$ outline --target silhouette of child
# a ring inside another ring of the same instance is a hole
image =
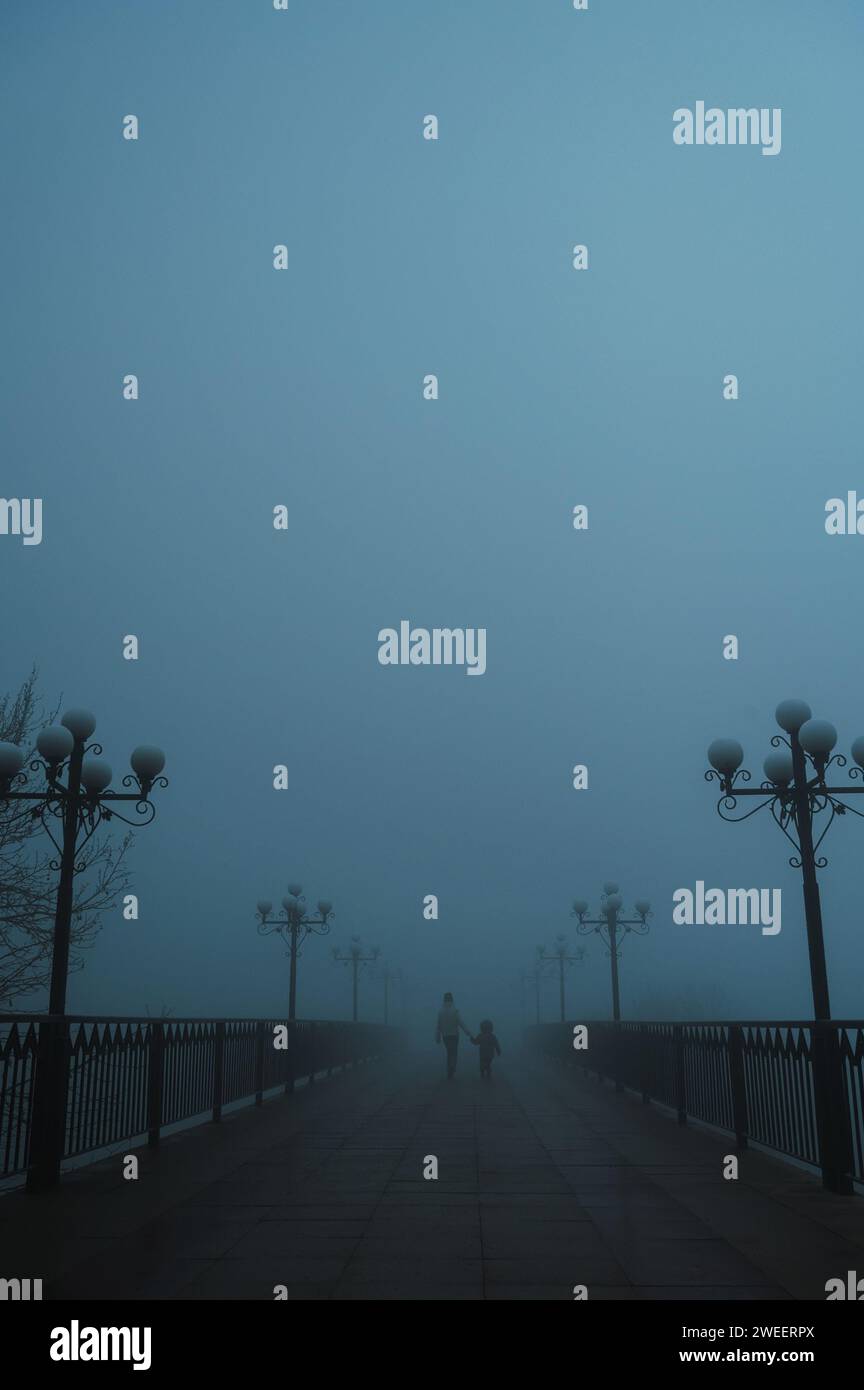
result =
[[[471,1039],[472,1043],[478,1046],[479,1050],[480,1073],[482,1077],[491,1078],[491,1067],[494,1056],[501,1055],[501,1049],[497,1038],[494,1033],[492,1020],[483,1020],[480,1024],[480,1033]]]

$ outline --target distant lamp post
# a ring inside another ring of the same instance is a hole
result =
[[[790,866],[801,869],[815,1020],[828,1021],[831,1016],[819,890],[816,869],[826,867],[827,859],[816,854],[835,817],[850,812],[864,819],[864,814],[839,798],[864,793],[864,737],[857,738],[850,747],[855,765],[847,775],[863,785],[828,786],[824,777],[829,767],[846,767],[846,757],[831,753],[837,741],[837,731],[828,721],[812,718],[810,707],[802,700],[786,700],[777,707],[775,718],[785,735],[773,735],[770,742],[777,751],[766,756],[763,765],[766,779],[757,787],[741,786],[752,779],[749,772],[741,768],[744,756],[742,746],[734,739],[717,739],[708,747],[709,770],[705,772],[705,781],[717,780],[722,791],[716,807],[722,819],[740,822],[766,807],[797,853],[789,859]],[[736,814],[739,797],[758,798],[758,805]],[[828,816],[814,842],[814,819],[822,814]]]
[[[564,981],[565,965],[582,962],[586,954],[586,947],[577,947],[573,955],[568,954],[568,945],[566,937],[560,933],[557,937],[551,953],[547,954],[544,947],[539,947],[537,955],[538,969],[544,964],[550,963],[557,964],[559,976],[559,992],[560,1018],[561,1022],[565,1022],[565,986]]]
[[[36,738],[39,757],[30,761],[29,772],[43,775],[45,786],[39,791],[29,790],[24,751],[15,744],[0,742],[0,805],[12,801],[33,804],[22,807],[19,818],[39,820],[60,855],[51,865],[59,871],[48,1013],[58,1016],[65,1014],[73,900],[74,875],[87,867],[78,856],[101,823],[116,817],[134,827],[150,824],[156,813],[150,795],[154,786],[167,787],[167,779],[161,775],[166,759],[160,749],[150,746],[136,747],[129,760],[133,771],[122,779],[122,786],[135,789],[123,793],[110,790],[113,769],[101,756],[101,744],[88,742],[97,723],[87,710],[73,709],[63,715],[60,724],[43,729]],[[131,803],[135,820],[117,810],[120,803]]]
[[[282,899],[282,912],[276,917],[272,917],[273,905],[270,901],[262,900],[257,903],[258,934],[263,936],[277,934],[287,943],[290,961],[289,1006],[288,1019],[293,1022],[296,1016],[297,960],[304,942],[312,935],[324,936],[329,933],[331,920],[335,914],[331,902],[320,899],[317,904],[318,917],[308,914],[301,886],[297,884],[288,884],[288,895]]]
[[[368,956],[363,954],[363,945],[359,936],[351,936],[349,950],[343,954],[337,948],[333,948],[333,961],[352,966],[352,1018],[355,1023],[358,1019],[358,979],[359,971],[367,965],[374,963],[380,957],[380,949],[376,947],[370,947]]]
[[[647,919],[652,915],[649,901],[641,899],[633,903],[637,918],[627,919],[620,916],[623,902],[616,883],[606,881],[598,917],[593,919],[588,916],[589,904],[583,900],[577,900],[573,903],[571,915],[577,918],[579,934],[599,933],[608,947],[611,963],[611,975],[613,1018],[615,1022],[621,1021],[618,961],[620,952],[618,932],[622,929],[625,936],[631,932],[643,937],[649,930]]]
[[[384,1025],[389,1024],[390,1001],[390,992],[391,984],[401,986],[402,980],[401,971],[392,969],[386,963],[380,972],[380,976],[383,981]]]
[[[525,989],[533,987],[535,1002],[535,1021],[539,1026],[541,1011],[540,986],[542,979],[542,967],[538,958],[542,948],[538,947],[535,959],[535,966],[534,971],[520,970],[519,976],[522,992],[522,1015],[524,1028],[525,1008]]]

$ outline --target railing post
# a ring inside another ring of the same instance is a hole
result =
[[[679,1024],[673,1024],[674,1067],[675,1092],[677,1111],[677,1117],[679,1125],[685,1125],[687,1120],[686,1105],[686,1080],[683,1026]]]
[[[616,1020],[613,1026],[614,1031],[613,1038],[613,1069],[615,1092],[624,1092],[623,1069],[623,1051],[625,1042],[620,1021]]]
[[[742,1026],[731,1023],[728,1034],[727,1049],[732,1106],[733,1124],[736,1140],[736,1146],[740,1151],[748,1147],[748,1121],[744,1056],[744,1038]]]
[[[213,1088],[213,1108],[212,1119],[215,1124],[221,1121],[223,1095],[225,1040],[225,1022],[221,1020],[215,1023],[214,1038]]]
[[[844,1077],[839,1028],[829,1022],[818,1021],[813,1023],[811,1056],[817,1126],[823,1187],[832,1192],[850,1195],[854,1190],[851,1175],[853,1166],[851,1121]]]
[[[654,1036],[647,1029],[642,1036],[642,1045],[640,1049],[640,1087],[642,1103],[646,1105],[650,1103],[651,1079],[651,1072],[650,1061],[653,1055],[652,1049],[654,1040]]]
[[[297,1026],[295,1021],[288,1021],[288,1049],[286,1055],[286,1067],[285,1090],[286,1095],[294,1091],[296,1071]]]
[[[262,1019],[256,1022],[255,1045],[255,1103],[257,1107],[263,1105],[264,1079],[265,1037],[265,1024]]]
[[[606,1022],[604,1032],[604,1047],[601,1057],[602,1074],[598,1069],[598,1079],[605,1085],[606,1080],[611,1079],[614,1083],[615,1075],[615,1022]]]
[[[148,1127],[148,1146],[155,1147],[159,1144],[162,1121],[163,1090],[164,1084],[164,1024],[159,1020],[150,1024],[148,1059],[148,1098],[147,1105]]]
[[[33,1084],[30,1139],[26,1188],[32,1194],[45,1191],[58,1184],[64,1149],[68,1078],[67,1024],[64,1018],[53,1017],[40,1022]]]
[[[315,1074],[317,1058],[316,1055],[316,1045],[317,1041],[316,1028],[316,1024],[312,1021],[308,1026],[308,1085],[315,1084]]]

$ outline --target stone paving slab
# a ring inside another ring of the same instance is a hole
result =
[[[277,1285],[297,1300],[572,1300],[574,1285],[586,1285],[590,1300],[823,1300],[825,1279],[864,1267],[864,1202],[823,1192],[817,1180],[760,1153],[743,1153],[737,1183],[721,1177],[730,1138],[679,1126],[665,1114],[579,1075],[508,1059],[490,1084],[468,1071],[447,1082],[429,1059],[362,1067],[287,1097],[175,1135],[156,1150],[139,1149],[140,1179],[124,1181],[121,1155],[72,1172],[57,1192],[37,1197],[15,1194],[0,1199],[0,1244],[5,1264],[43,1281],[48,1299],[273,1299]],[[438,1179],[424,1179],[424,1167],[434,1154]]]

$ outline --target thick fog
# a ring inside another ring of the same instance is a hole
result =
[[[736,827],[722,823],[703,775],[712,738],[737,737],[758,782],[780,699],[799,696],[838,727],[840,753],[864,730],[860,643],[862,537],[826,534],[825,503],[864,486],[856,377],[861,327],[849,271],[859,260],[858,49],[848,43],[851,4],[825,10],[814,38],[811,4],[776,7],[630,4],[625,25],[592,4],[590,51],[564,2],[541,24],[531,3],[380,5],[297,6],[285,27],[267,6],[167,3],[125,7],[20,7],[3,21],[15,60],[0,103],[18,133],[6,149],[7,354],[0,380],[6,439],[0,492],[43,501],[41,544],[0,535],[4,690],[14,691],[35,661],[46,706],[89,706],[117,782],[136,743],[162,745],[170,784],[130,854],[138,921],[113,908],[68,993],[72,1013],[284,1017],[289,965],[281,942],[256,934],[256,900],[280,900],[292,880],[336,907],[330,936],[308,941],[299,965],[298,1016],[350,1018],[351,971],[331,958],[357,934],[394,973],[390,1014],[431,1047],[440,995],[450,989],[471,1027],[490,1017],[505,1049],[535,1012],[534,988],[519,979],[560,932],[588,955],[567,971],[567,1017],[609,1017],[609,957],[598,936],[577,937],[573,898],[598,906],[605,879],[653,905],[649,934],[624,940],[620,965],[624,1018],[804,1018],[813,1016],[799,872],[767,810]],[[864,827],[851,815],[831,826],[820,881],[834,1016],[862,1016],[861,863]],[[672,142],[672,113],[698,102],[783,109],[782,157],[751,148],[683,149]],[[674,925],[673,892],[706,887],[782,889],[782,927]],[[379,632],[412,628],[486,629],[486,667],[380,664]],[[384,976],[367,967],[360,979],[360,1018],[383,1020]],[[540,1016],[557,1017],[557,975],[547,965]],[[573,270],[574,245],[588,247],[588,271]],[[141,122],[137,142],[121,134],[129,112]],[[123,399],[127,374],[139,377],[139,399]],[[727,374],[738,376],[739,399],[723,398]],[[438,117],[439,139],[423,138],[426,115]],[[287,271],[274,270],[275,246],[287,246]]]

